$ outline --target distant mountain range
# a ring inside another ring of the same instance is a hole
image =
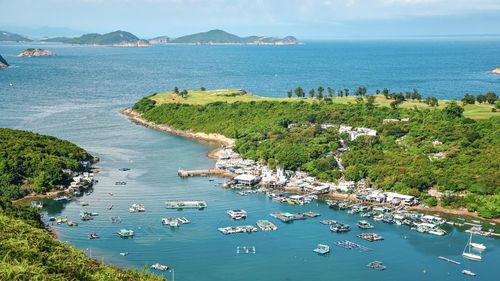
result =
[[[11,33],[6,31],[0,31],[0,41],[6,41],[25,42],[31,42],[32,40],[28,38],[21,35],[15,33]]]
[[[290,36],[282,38],[259,36],[240,37],[236,35],[217,29],[206,32],[197,33],[176,38],[165,36],[156,37],[148,40],[141,39],[129,32],[123,31],[116,31],[104,34],[93,33],[85,34],[79,37],[70,38],[68,37],[58,37],[39,40],[42,42],[59,42],[68,44],[110,46],[148,46],[152,44],[247,44],[270,45],[281,45],[298,44],[296,37]],[[33,40],[18,34],[0,31],[0,41],[24,41],[28,42]]]

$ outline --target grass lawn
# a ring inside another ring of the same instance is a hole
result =
[[[184,98],[172,92],[161,92],[149,97],[159,105],[166,103],[179,103],[197,105],[202,105],[215,102],[225,102],[232,103],[236,102],[267,101],[280,101],[295,102],[299,101],[312,102],[318,101],[318,98],[282,98],[262,97],[247,93],[240,89],[218,89],[216,90],[189,90],[187,98]],[[486,119],[495,116],[500,116],[500,110],[497,112],[491,112],[493,106],[488,104],[476,104],[463,106],[465,110],[463,116],[474,119]],[[356,102],[356,96],[350,96],[341,98],[337,97],[332,98],[332,103],[347,104]],[[430,108],[425,103],[416,101],[406,101],[399,106],[406,108],[420,107],[425,108]],[[382,95],[376,95],[375,104],[382,106],[390,106],[392,99],[387,99]],[[439,100],[439,105],[437,108],[443,109],[449,100]]]

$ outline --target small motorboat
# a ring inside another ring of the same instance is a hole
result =
[[[328,245],[322,244],[318,244],[316,249],[312,250],[315,252],[320,255],[325,255],[329,253],[330,253],[330,247]]]
[[[386,268],[386,267],[382,262],[378,261],[374,261],[370,262],[367,266],[373,269],[378,270],[385,270]]]
[[[130,253],[126,252],[120,252],[120,255],[122,256],[126,256]]]
[[[470,246],[473,248],[483,251],[487,248],[486,247],[484,244],[480,243],[472,243],[474,242],[470,243]]]
[[[152,265],[151,264],[151,268],[157,270],[163,271],[167,271],[169,268],[168,266],[157,263],[156,263]]]
[[[100,238],[98,234],[94,233],[90,233],[88,236],[88,239],[92,240],[94,239],[98,239]]]
[[[466,275],[472,276],[476,276],[476,273],[473,272],[469,270],[462,270],[462,273]]]

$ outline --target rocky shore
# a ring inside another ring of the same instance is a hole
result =
[[[0,55],[0,68],[4,68],[9,66],[9,65],[5,59]]]
[[[32,57],[49,56],[55,56],[55,53],[52,52],[48,50],[40,49],[36,49],[30,48],[22,52],[17,56],[22,57]]]
[[[161,125],[150,122],[142,118],[142,114],[135,111],[130,108],[127,108],[121,111],[121,113],[127,116],[129,120],[135,123],[146,127],[180,136],[193,139],[200,140],[216,144],[217,145],[223,145],[227,147],[234,146],[235,140],[219,134],[196,132],[189,130],[179,130],[174,128],[167,125]]]

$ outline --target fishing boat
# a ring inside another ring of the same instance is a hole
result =
[[[326,225],[332,225],[337,224],[337,221],[333,220],[320,220],[319,223]]]
[[[94,240],[92,239],[98,239],[100,238],[98,234],[94,233],[90,233],[88,236],[88,239]]]
[[[256,223],[259,228],[263,231],[274,231],[278,229],[278,227],[271,222],[267,220],[258,220]]]
[[[130,206],[129,211],[130,213],[141,212],[145,212],[145,208],[144,205],[140,204],[137,204],[135,203]]]
[[[67,225],[71,227],[75,227],[79,225],[75,222],[70,220],[68,220],[67,223]]]
[[[386,267],[382,262],[378,261],[374,261],[370,262],[367,266],[373,269],[378,270],[385,270],[386,268]]]
[[[220,232],[226,235],[230,234],[239,233],[249,233],[256,232],[259,230],[254,226],[250,225],[246,225],[244,226],[235,226],[219,228],[218,229]]]
[[[169,225],[171,227],[179,227],[179,222],[178,218],[174,217],[175,218],[163,218],[162,220],[162,224],[167,225]]]
[[[476,276],[476,273],[473,272],[469,270],[462,270],[462,273],[466,275],[472,276]]]
[[[168,266],[159,264],[160,263],[156,263],[152,265],[151,264],[151,268],[157,270],[163,271],[167,271],[169,268]]]
[[[356,235],[360,238],[366,240],[370,242],[379,241],[384,239],[383,236],[380,235],[375,233],[362,233],[358,235]]]
[[[481,256],[472,252],[471,251],[472,245],[471,247],[472,239],[472,232],[471,235],[466,245],[462,254],[463,257],[470,260],[475,261],[481,261]]]
[[[338,233],[347,232],[351,230],[350,226],[345,224],[337,223],[339,224],[332,225],[330,226],[330,230],[333,232]]]
[[[318,247],[313,250],[313,251],[317,253],[319,255],[325,255],[329,253],[330,253],[330,247],[327,245],[323,244],[319,244],[316,246]]]
[[[357,226],[361,229],[371,229],[375,227],[369,223],[369,222],[365,220],[361,220],[357,222]]]
[[[127,238],[132,237],[134,236],[134,232],[133,230],[121,229],[116,233],[122,238]]]
[[[207,207],[207,203],[204,201],[166,201],[164,206],[168,209],[180,209],[178,210],[187,209],[203,209]]]
[[[241,209],[234,209],[236,210],[231,210],[227,211],[227,213],[232,219],[237,220],[245,219],[247,216],[247,212],[245,210]]]

